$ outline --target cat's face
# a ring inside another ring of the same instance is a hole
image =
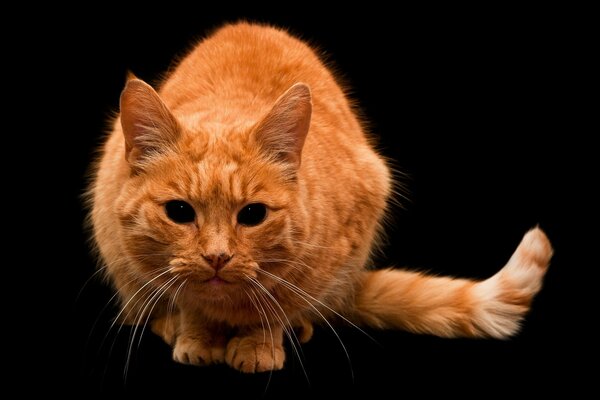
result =
[[[117,207],[126,254],[135,273],[139,278],[172,291],[180,289],[202,301],[232,299],[242,296],[249,285],[273,286],[276,281],[263,277],[262,272],[285,276],[288,270],[302,267],[294,261],[299,234],[303,231],[302,214],[298,200],[298,180],[295,174],[299,160],[290,159],[290,155],[265,146],[265,131],[271,128],[263,123],[243,127],[214,129],[200,124],[194,131],[185,127],[173,117],[170,121],[151,121],[152,134],[162,135],[171,130],[172,138],[145,136],[128,147],[128,156],[135,155],[136,159],[131,159],[132,173],[120,196]],[[127,141],[127,107],[122,105],[123,128]],[[138,127],[151,125],[136,122]]]

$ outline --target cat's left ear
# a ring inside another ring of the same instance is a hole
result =
[[[309,130],[312,110],[311,91],[305,83],[297,83],[285,92],[276,102],[271,110],[256,127],[254,131],[255,137],[264,152],[280,161],[291,164],[297,169],[300,165],[302,148]]]
[[[129,79],[121,95],[120,101],[121,117],[121,123],[125,140],[126,158],[132,166],[151,155],[162,151],[176,141],[179,135],[180,129],[177,121],[152,87],[140,79]]]

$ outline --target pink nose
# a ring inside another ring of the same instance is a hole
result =
[[[214,254],[202,255],[202,256],[208,263],[211,267],[217,271],[224,267],[229,261],[232,257],[233,256],[225,253],[217,253],[219,254]]]

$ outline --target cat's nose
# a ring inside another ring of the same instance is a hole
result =
[[[228,263],[233,255],[222,252],[221,253],[209,254],[203,254],[202,257],[208,262],[211,267],[217,271],[224,267]]]

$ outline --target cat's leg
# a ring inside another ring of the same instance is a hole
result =
[[[180,312],[178,332],[173,351],[173,359],[178,362],[186,364],[191,364],[201,366],[217,363],[223,363],[225,360],[225,352],[227,341],[226,332],[223,328],[210,323],[194,312],[181,310]]]
[[[171,346],[174,346],[178,333],[180,322],[180,316],[178,310],[170,313],[164,313],[160,315],[153,317],[151,324],[151,329],[153,333],[162,338],[165,342]]]
[[[282,369],[284,364],[285,356],[283,345],[283,329],[278,325],[262,327],[242,329],[236,336],[231,339],[227,345],[225,360],[230,366],[243,372],[249,373],[262,372]]]
[[[313,323],[309,320],[305,318],[300,318],[292,322],[293,327],[297,338],[300,343],[306,343],[312,338],[314,330]]]
[[[552,248],[546,235],[537,227],[527,233],[505,267],[492,277],[483,281],[430,276],[415,272],[399,270],[383,270],[367,272],[357,295],[355,317],[361,322],[374,327],[403,329],[419,333],[427,333],[444,337],[483,337],[506,338],[518,332],[520,322],[528,310],[534,295],[539,291],[552,254]]]

